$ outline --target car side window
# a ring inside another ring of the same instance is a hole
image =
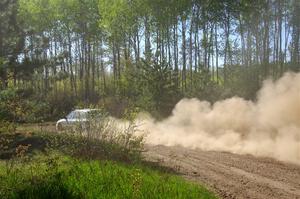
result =
[[[84,119],[82,117],[82,113],[78,111],[76,111],[73,116],[73,119],[79,119],[77,120],[82,119]]]
[[[67,119],[73,119],[74,117],[74,111],[73,111],[67,115]]]
[[[75,118],[81,120],[86,118],[86,113],[84,112],[77,112]]]
[[[78,111],[74,111],[72,115],[72,119],[74,119],[81,120],[86,118],[86,113],[84,112]]]

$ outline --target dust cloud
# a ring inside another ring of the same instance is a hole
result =
[[[150,117],[145,115],[140,117],[138,121],[143,121],[142,128],[148,132],[146,142],[150,144],[171,146],[178,145],[190,148],[198,148],[204,150],[224,151],[242,154],[251,154],[256,156],[271,157],[281,160],[300,164],[300,73],[287,73],[276,82],[269,80],[265,81],[263,87],[258,93],[256,102],[248,101],[238,97],[235,97],[211,104],[205,101],[200,101],[196,99],[184,99],[179,102],[174,109],[170,117],[162,121],[156,121]]]

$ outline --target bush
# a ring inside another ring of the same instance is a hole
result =
[[[72,110],[76,104],[76,100],[72,94],[64,93],[49,94],[46,96],[35,93],[30,89],[9,89],[0,91],[0,120],[3,120],[11,122],[40,122],[48,120],[55,120],[60,117],[65,116],[65,114]]]
[[[0,120],[5,121],[9,121],[14,122],[22,120],[23,116],[23,104],[18,94],[17,90],[13,89],[9,89],[1,91],[0,92]]]
[[[40,122],[47,120],[50,118],[51,118],[50,106],[47,102],[43,102],[28,100],[26,100],[26,108],[25,112],[26,112],[24,120],[27,122],[33,123]]]
[[[49,111],[50,111],[48,120],[49,119],[55,119],[60,118],[64,116],[74,108],[77,102],[76,98],[74,97],[72,93],[68,93],[60,91],[58,91],[58,92],[54,94],[50,94],[46,97],[45,101],[49,104]]]
[[[0,120],[0,133],[11,133],[15,132],[16,128],[16,124],[14,123],[3,120]]]
[[[4,121],[13,122],[39,122],[49,117],[49,105],[45,102],[41,102],[38,97],[34,96],[32,90],[16,89],[8,89],[0,92],[0,120]]]

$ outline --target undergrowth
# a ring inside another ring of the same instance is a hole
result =
[[[143,136],[136,136],[137,126],[131,123],[120,128],[115,123],[107,122],[90,124],[89,128],[82,131],[57,133],[53,132],[42,132],[2,133],[0,138],[0,198],[27,199],[40,199],[47,198],[55,199],[63,198],[86,199],[90,198],[109,199],[111,198],[120,199],[179,198],[196,198],[198,199],[215,198],[215,196],[200,185],[190,183],[168,171],[156,165],[151,165],[143,160],[141,154],[143,150]]]
[[[147,198],[202,198],[215,198],[215,196],[199,185],[189,183],[178,177],[163,173],[162,172],[147,168],[138,164],[127,164],[111,161],[87,160],[79,160],[65,155],[53,153],[47,155],[36,155],[29,161],[19,161],[10,169],[4,161],[0,161],[0,198],[13,198],[17,199],[22,198],[94,198],[118,198],[122,199]]]

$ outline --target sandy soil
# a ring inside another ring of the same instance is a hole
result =
[[[259,158],[249,155],[240,155],[222,152],[194,150],[176,146],[177,147],[155,146],[146,145],[145,159],[147,160],[160,163],[161,165],[170,167],[174,169],[187,179],[201,183],[207,186],[213,191],[217,193],[222,198],[239,198],[244,199],[248,198],[273,199],[300,199],[300,165],[295,165],[281,162],[268,158]]]

